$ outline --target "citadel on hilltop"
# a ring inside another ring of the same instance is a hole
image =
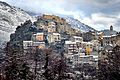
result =
[[[106,51],[112,50],[113,47],[117,45],[120,45],[120,34],[113,35],[113,28],[111,25],[110,30],[110,35],[112,36],[107,36],[103,33],[105,32],[100,32],[90,31],[85,33],[81,33],[79,30],[72,28],[70,24],[67,23],[65,19],[58,17],[60,16],[50,15],[45,15],[45,14],[42,16],[38,16],[36,21],[33,24],[30,20],[25,22],[25,23],[20,26],[17,27],[15,33],[13,34],[11,34],[10,38],[11,38],[9,43],[8,46],[22,46],[24,51],[24,54],[28,54],[32,52],[35,52],[33,51],[36,46],[39,50],[43,50],[47,48],[51,48],[53,53],[57,54],[64,53],[65,57],[67,61],[67,64],[71,69],[76,70],[79,68],[79,65],[89,65],[95,67],[95,69],[98,69],[98,63],[99,59],[103,59],[107,54],[108,52]],[[34,68],[34,67],[30,67],[32,71]],[[104,53],[106,54],[101,54]],[[33,63],[32,65],[34,65]],[[42,70],[42,67],[41,68]]]
[[[39,42],[38,46],[41,46],[42,43],[42,47],[39,48],[43,48],[43,44],[45,48],[46,47],[49,45],[57,45],[59,43],[64,43],[61,47],[65,45],[65,41],[73,41],[69,43],[73,44],[75,42],[76,45],[77,44],[77,48],[79,47],[83,49],[81,50],[85,50],[85,54],[89,54],[93,53],[94,50],[97,50],[97,55],[99,50],[100,51],[103,49],[101,48],[109,45],[113,47],[120,44],[119,40],[120,40],[119,34],[115,35],[113,35],[113,26],[110,26],[110,35],[112,36],[105,36],[104,32],[100,32],[90,31],[86,33],[82,33],[78,30],[71,27],[71,25],[67,23],[65,19],[58,17],[60,16],[50,15],[45,15],[45,14],[42,16],[38,16],[36,21],[33,24],[31,21],[27,21],[23,24],[22,25],[17,27],[16,30],[17,31],[13,34],[11,34],[9,46],[22,46],[23,44],[23,47],[28,45],[30,40],[30,46],[37,44],[37,43],[34,42]],[[74,38],[78,39],[80,38],[83,40],[81,41],[77,41],[77,43],[76,43],[76,39],[75,41]],[[33,42],[31,45],[31,41]],[[77,51],[79,51],[78,49]],[[88,43],[90,44],[87,44]]]
[[[78,20],[71,17],[62,18],[62,17],[54,15],[50,15],[44,14],[40,16],[34,16],[30,15],[35,13],[27,12],[19,8],[17,8],[6,3],[0,1],[0,30],[1,28],[0,35],[1,38],[0,43],[0,47],[4,45],[6,46],[4,49],[0,49],[0,80],[34,80],[96,80],[100,79],[102,80],[111,79],[111,80],[116,78],[113,77],[117,77],[119,78],[120,63],[119,59],[120,59],[119,55],[120,51],[120,32],[118,32],[114,31],[114,26],[111,25],[109,30],[104,30],[98,31],[90,26],[83,23]],[[7,42],[7,44],[3,41],[8,41],[8,40],[10,36],[10,38],[9,42]]]

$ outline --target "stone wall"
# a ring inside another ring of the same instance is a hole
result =
[[[45,15],[44,13],[43,18],[52,20],[62,24],[66,24],[66,20],[62,18],[58,17],[60,16],[50,15]]]

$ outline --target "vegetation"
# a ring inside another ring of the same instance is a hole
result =
[[[31,73],[27,64],[27,62],[23,61],[19,61],[19,59],[17,55],[17,52],[14,52],[11,54],[12,55],[7,58],[9,59],[6,59],[5,63],[4,63],[2,68],[4,73],[3,74],[2,76],[1,74],[1,80],[33,80],[34,76],[33,78],[33,74],[32,71]]]
[[[64,57],[63,53],[59,54],[54,54],[52,53],[52,49],[44,49],[46,50],[42,51],[42,54],[46,54],[43,56],[39,56],[40,54],[37,54],[33,55],[33,56],[37,55],[38,57],[33,57],[36,62],[39,63],[39,59],[42,58],[44,58],[45,59],[41,61],[45,61],[44,66],[42,70],[44,70],[42,74],[43,75],[39,75],[37,70],[39,69],[39,68],[35,70],[32,72],[30,71],[30,67],[28,63],[27,64],[28,57],[23,60],[23,54],[20,58],[20,49],[15,48],[13,52],[13,50],[6,49],[9,50],[9,55],[8,55],[7,56],[4,63],[3,63],[1,68],[2,70],[1,80],[35,80],[35,79],[39,80],[43,79],[48,80],[56,80],[73,79],[77,80],[81,79],[85,79],[85,75],[89,75],[89,79],[109,80],[119,80],[120,72],[120,46],[115,46],[117,47],[113,48],[112,52],[109,52],[109,53],[105,59],[99,61],[99,68],[98,70],[92,66],[86,65],[81,65],[77,66],[77,70],[78,68],[81,73],[74,78],[73,78],[64,74],[71,72],[72,72],[68,66],[67,66],[65,57]],[[11,47],[10,49],[12,49]],[[37,51],[39,51],[38,49]],[[10,53],[11,51],[11,55]],[[7,53],[8,54],[8,51]]]
[[[120,80],[120,46],[117,46],[113,48],[112,52],[108,52],[110,53],[106,56],[108,57],[103,60],[99,62],[99,73],[98,78],[101,80]]]

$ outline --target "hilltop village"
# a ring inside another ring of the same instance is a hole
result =
[[[51,48],[52,49],[52,53],[61,54],[59,53],[64,53],[64,55],[67,60],[67,64],[71,70],[72,69],[75,72],[73,73],[67,73],[71,76],[73,76],[73,74],[78,74],[80,73],[78,69],[80,65],[87,65],[94,66],[96,70],[97,68],[98,70],[98,61],[105,58],[107,53],[111,51],[113,47],[117,46],[115,45],[120,45],[120,34],[118,33],[115,35],[113,35],[113,26],[110,26],[110,36],[107,36],[103,33],[105,32],[100,32],[90,31],[86,33],[81,33],[80,31],[73,28],[72,28],[70,24],[67,24],[66,20],[58,16],[52,15],[45,15],[45,14],[42,16],[38,16],[36,21],[33,24],[30,20],[25,22],[25,23],[20,26],[17,27],[15,33],[11,34],[10,39],[10,41],[7,46],[11,47],[14,46],[22,46],[24,50],[24,54],[26,54],[31,53],[33,49],[37,47],[38,49],[43,50],[47,48]],[[35,69],[34,68],[34,64],[31,64],[31,70]],[[30,63],[29,61],[28,63]],[[103,53],[105,54],[102,54]]]

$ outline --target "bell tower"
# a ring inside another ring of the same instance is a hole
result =
[[[113,35],[113,26],[111,24],[110,29],[110,35]]]

